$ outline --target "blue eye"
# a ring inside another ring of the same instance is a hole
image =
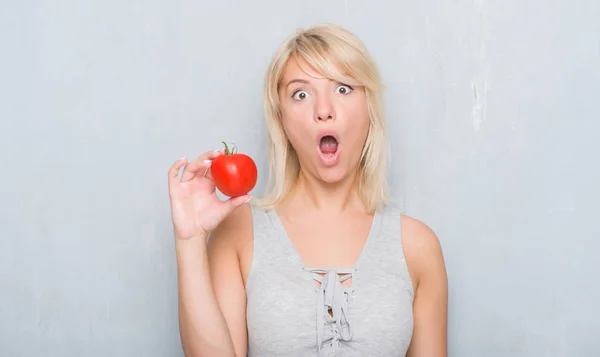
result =
[[[340,94],[347,94],[351,92],[353,90],[352,87],[351,87],[347,85],[341,85],[336,88],[336,92]]]
[[[308,93],[307,92],[303,90],[301,90],[294,92],[294,94],[292,96],[293,99],[298,100],[303,100],[307,98],[308,97]]]

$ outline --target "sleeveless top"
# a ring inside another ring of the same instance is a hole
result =
[[[414,292],[404,255],[400,234],[400,214],[389,208],[375,213],[366,242],[355,266],[336,269],[324,269],[306,266],[287,235],[275,210],[266,211],[252,206],[254,244],[252,261],[246,284],[247,304],[248,357],[300,357],[317,356],[322,357],[337,356],[346,357],[405,356],[412,336],[413,328],[413,312],[412,307]],[[347,289],[341,282],[351,277],[351,285]]]

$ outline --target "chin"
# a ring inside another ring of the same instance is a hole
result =
[[[322,181],[329,184],[334,184],[342,181],[348,177],[348,171],[340,167],[333,167],[335,168],[328,167],[325,168],[319,168],[317,173],[317,177]]]

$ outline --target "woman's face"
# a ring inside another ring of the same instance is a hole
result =
[[[287,136],[297,153],[303,171],[325,182],[335,183],[357,172],[361,153],[368,133],[369,117],[365,93],[362,87],[353,87],[330,80],[319,75],[304,62],[299,65],[294,59],[290,59],[284,72],[279,91],[283,127]],[[306,69],[307,73],[302,68]]]

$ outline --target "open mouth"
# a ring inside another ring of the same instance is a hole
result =
[[[330,135],[326,135],[321,138],[319,145],[320,150],[322,154],[328,156],[332,156],[336,154],[338,150],[338,141],[334,136]]]

